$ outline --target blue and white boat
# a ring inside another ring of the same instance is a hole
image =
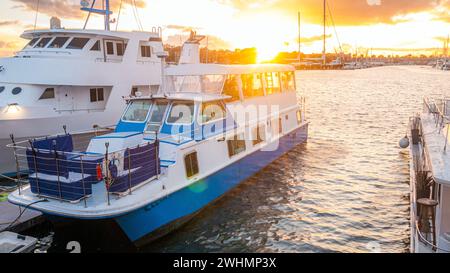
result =
[[[11,203],[43,212],[53,218],[64,218],[94,221],[108,219],[119,226],[129,239],[139,246],[165,234],[191,218],[203,208],[216,200],[288,151],[307,140],[309,127],[305,117],[304,98],[297,96],[294,67],[283,65],[229,65],[207,64],[181,64],[163,69],[164,81],[158,94],[148,96],[137,92],[135,96],[126,97],[127,105],[113,132],[91,138],[86,151],[78,151],[72,147],[78,147],[69,133],[10,144],[15,153],[18,164],[30,170],[29,185],[21,187],[8,198]]]

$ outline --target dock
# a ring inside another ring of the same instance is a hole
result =
[[[4,231],[7,229],[10,231],[19,233],[40,224],[44,222],[44,218],[41,212],[36,211],[28,209],[25,211],[17,221],[15,221],[20,214],[23,209],[18,206],[12,204],[7,201],[2,201],[4,202],[0,202],[0,232]],[[15,222],[12,224],[10,223]]]

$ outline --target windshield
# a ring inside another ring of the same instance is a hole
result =
[[[123,121],[140,122],[142,122],[146,120],[149,110],[152,104],[152,102],[147,100],[144,100],[140,101],[131,101],[125,113],[122,118]]]
[[[160,126],[164,117],[168,103],[169,102],[160,101],[156,101],[158,102],[155,102],[153,107],[150,113],[149,123],[147,129],[147,131],[151,131],[155,132],[159,131]]]
[[[169,88],[176,92],[193,92],[216,93],[221,93],[224,81],[225,81],[225,75],[204,75],[198,76],[186,75],[181,76],[168,76],[167,80],[168,82],[167,84]]]
[[[172,104],[172,106],[171,110],[167,119],[167,123],[187,124],[191,124],[193,120],[194,110],[194,103],[192,102],[176,102]]]

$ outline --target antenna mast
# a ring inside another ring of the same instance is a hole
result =
[[[97,9],[93,8],[96,1],[97,0],[93,0],[92,4],[89,8],[89,2],[86,0],[82,0],[80,3],[82,7],[81,10],[89,12],[85,25],[86,28],[86,26],[88,21],[91,13],[99,14],[104,16],[105,17],[104,22],[104,27],[106,31],[110,31],[110,17],[113,13],[110,9],[110,7],[109,0],[103,0],[103,9]]]

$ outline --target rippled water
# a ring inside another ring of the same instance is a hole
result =
[[[409,248],[409,153],[398,148],[397,143],[405,134],[409,116],[421,110],[421,100],[426,95],[450,92],[450,73],[419,67],[384,67],[364,70],[346,71],[302,71],[297,74],[299,91],[308,97],[308,117],[311,122],[309,142],[298,147],[269,166],[205,210],[181,229],[146,247],[141,251],[168,252],[368,252],[372,246],[384,252],[407,252]]]

